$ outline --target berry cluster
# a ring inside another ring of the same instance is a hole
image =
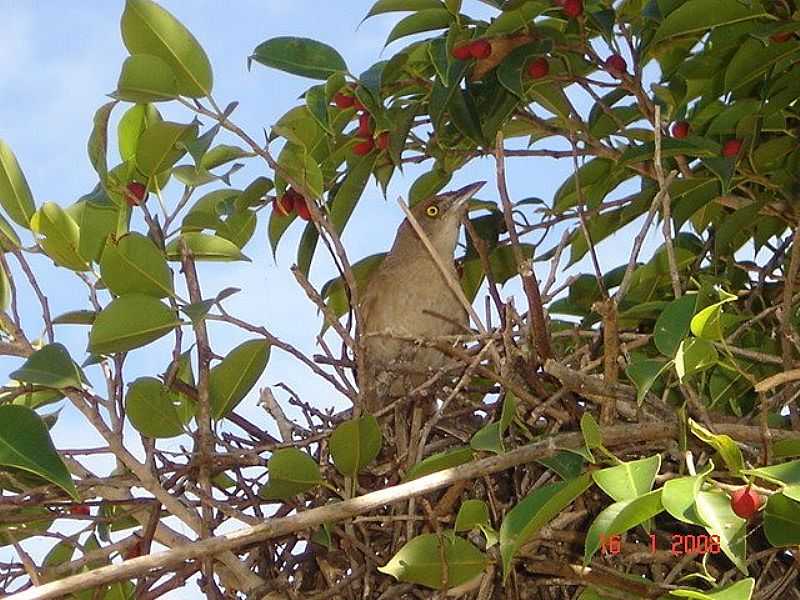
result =
[[[311,219],[311,214],[305,197],[291,187],[281,196],[277,196],[273,202],[273,208],[279,215],[286,216],[294,213],[303,220],[308,221]]]
[[[382,151],[388,149],[390,137],[388,131],[383,131],[375,138],[374,123],[372,117],[365,107],[358,99],[355,95],[355,89],[352,85],[348,85],[342,90],[335,94],[333,100],[336,107],[343,110],[353,108],[358,112],[359,125],[355,134],[361,141],[353,146],[353,153],[358,156],[364,156],[368,154],[376,147]]]

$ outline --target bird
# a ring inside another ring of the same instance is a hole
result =
[[[441,336],[466,333],[469,322],[466,308],[449,286],[440,269],[408,219],[405,219],[398,229],[391,249],[369,280],[359,301],[362,324],[360,343],[363,354],[362,372],[358,378],[362,393],[364,411],[373,414],[397,399],[408,395],[431,377],[432,373],[448,364],[449,358],[437,349],[420,345],[408,339],[429,339]],[[461,223],[468,210],[468,202],[486,183],[480,180],[457,190],[436,195],[415,204],[411,211],[454,281],[459,279],[453,260]]]

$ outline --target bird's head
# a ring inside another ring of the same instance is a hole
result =
[[[469,199],[484,186],[486,182],[480,181],[468,185],[460,189],[442,193],[420,202],[410,210],[435,247],[443,255],[452,256],[457,241],[460,223],[467,211]],[[410,224],[406,220],[398,233],[398,242],[403,237],[413,238],[415,245],[420,243]]]

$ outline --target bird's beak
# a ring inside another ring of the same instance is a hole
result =
[[[478,181],[457,190],[443,194],[446,197],[439,203],[445,211],[458,210],[466,204],[486,183],[485,181]]]

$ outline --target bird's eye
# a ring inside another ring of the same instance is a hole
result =
[[[437,217],[439,213],[439,209],[438,206],[432,205],[427,208],[426,211],[427,216],[432,217]]]

